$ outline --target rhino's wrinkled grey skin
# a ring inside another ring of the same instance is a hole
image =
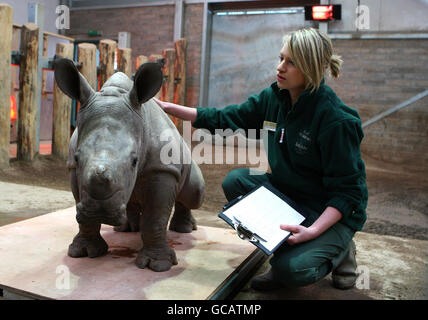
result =
[[[161,271],[169,270],[177,261],[174,250],[167,244],[166,229],[172,209],[175,204],[175,210],[168,229],[180,232],[190,232],[196,229],[196,224],[190,210],[200,207],[204,197],[205,185],[200,169],[195,163],[163,164],[160,158],[161,148],[166,144],[175,144],[182,147],[190,159],[190,151],[172,122],[156,103],[151,99],[160,88],[162,81],[160,65],[156,63],[146,63],[137,70],[133,82],[123,73],[115,73],[103,86],[99,92],[94,91],[70,60],[62,59],[55,63],[55,79],[62,91],[80,102],[77,127],[71,138],[67,164],[70,170],[71,188],[76,201],[76,219],[79,224],[79,232],[69,247],[68,254],[73,257],[96,257],[107,253],[108,246],[100,234],[100,224],[114,225],[116,231],[141,231],[143,246],[139,252],[136,261],[137,267]],[[160,141],[160,133],[168,129],[172,136],[169,141]]]

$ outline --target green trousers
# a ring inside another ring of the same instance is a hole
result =
[[[346,250],[356,231],[339,222],[331,227],[318,237],[309,241],[290,246],[285,242],[275,251],[270,261],[274,278],[286,286],[291,287],[298,287],[312,284],[320,280],[330,273],[341,261],[346,253]],[[241,195],[247,194],[248,192],[266,182],[272,183],[271,174],[251,175],[249,169],[245,168],[240,168],[232,171],[228,174],[222,184],[225,195],[228,201],[230,201]],[[302,213],[307,219],[301,224],[308,228],[321,214],[310,209],[299,203],[306,211]]]

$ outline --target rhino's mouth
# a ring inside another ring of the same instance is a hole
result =
[[[94,207],[89,208],[85,206],[81,201],[76,207],[77,214],[76,215],[76,219],[79,224],[100,223],[114,226],[118,226],[122,225],[127,222],[126,215],[126,205],[122,204],[119,209],[115,210],[108,209],[104,209],[103,207],[94,208]]]

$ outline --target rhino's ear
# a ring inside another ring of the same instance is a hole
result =
[[[88,99],[94,92],[94,91],[88,83],[84,76],[79,72],[74,64],[72,60],[66,59],[60,59],[55,61],[54,68],[54,74],[56,82],[60,89],[67,95],[71,98],[77,100],[81,103],[82,107]]]
[[[159,91],[162,85],[163,80],[163,76],[160,63],[148,62],[140,66],[136,72],[134,78],[134,84],[132,89],[129,94],[130,96],[130,100],[133,106],[137,107],[151,98]]]

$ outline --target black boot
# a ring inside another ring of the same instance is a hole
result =
[[[252,288],[259,291],[266,291],[278,289],[285,287],[281,283],[273,278],[272,267],[270,270],[253,278],[251,282],[251,288]]]
[[[336,268],[332,271],[332,275],[333,285],[336,288],[345,290],[354,287],[355,284],[358,277],[357,269],[357,265],[355,257],[356,255],[356,249],[355,244],[352,239],[345,255],[343,259]]]

